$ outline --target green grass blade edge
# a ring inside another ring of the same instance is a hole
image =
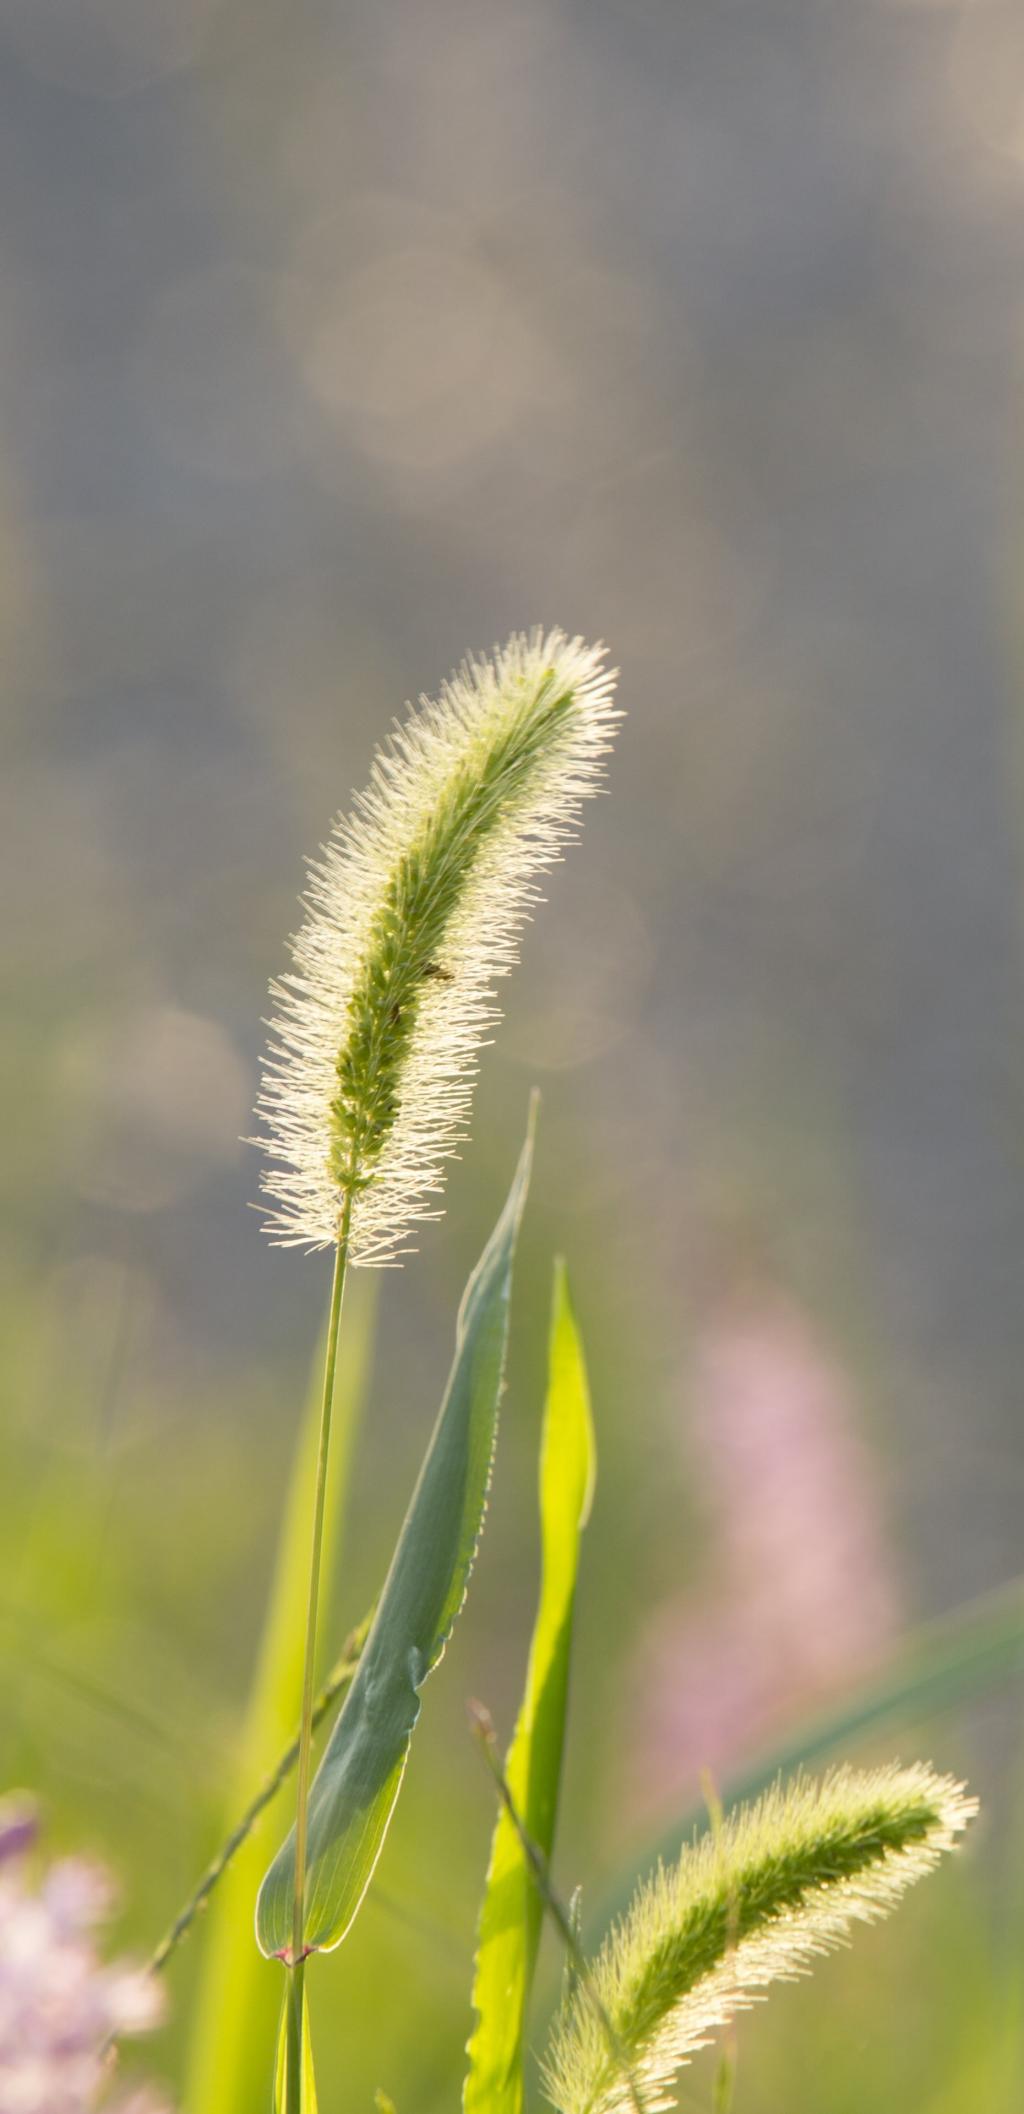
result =
[[[553,1848],[563,1752],[574,1605],[581,1537],[591,1506],[596,1462],[587,1377],[564,1266],[557,1263],[554,1276],[547,1386],[540,1451],[541,1585],[523,1699],[506,1763],[508,1785],[528,1834],[547,1860]],[[542,1906],[522,1843],[507,1810],[502,1807],[495,1827],[480,1920],[472,2000],[477,2017],[467,2050],[470,2060],[463,2096],[464,2114],[521,2114],[524,2096],[523,2059],[528,2007],[539,1943]]]

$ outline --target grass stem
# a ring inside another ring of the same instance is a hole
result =
[[[335,1255],[328,1327],[315,1489],[297,1776],[295,1840],[295,1874],[291,1958],[292,1983],[287,2042],[287,2106],[297,2114],[301,2106],[303,2045],[305,1892],[308,1828],[308,1815],[315,1688],[317,1631],[326,1491],[339,1330],[347,1266],[353,1195],[351,1185],[346,1192]]]

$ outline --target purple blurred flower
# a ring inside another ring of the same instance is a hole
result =
[[[38,1830],[38,1817],[35,1805],[25,1794],[14,1794],[0,1801],[0,1865],[23,1854],[35,1841]]]
[[[718,1783],[791,1715],[813,1706],[876,1662],[899,1624],[899,1594],[887,1551],[872,1463],[862,1442],[846,1376],[817,1340],[805,1316],[772,1285],[747,1286],[717,1299],[699,1336],[693,1389],[693,1439],[713,1529],[713,1568],[703,1592],[671,1600],[656,1610],[641,1641],[630,1767],[632,1801],[648,1807],[708,1771]]]
[[[26,1855],[36,1832],[33,1812],[25,1802],[12,1800],[0,1804],[0,2109],[3,2114],[88,2114],[104,2105],[111,2114],[170,2114],[164,2101],[135,2090],[112,2100],[105,2096],[111,2066],[105,2049],[110,2037],[146,2032],[162,2015],[161,1993],[146,1973],[124,1959],[104,1965],[96,1948],[95,1930],[112,1907],[113,1889],[104,1869],[80,1857],[57,1860],[34,1886]]]

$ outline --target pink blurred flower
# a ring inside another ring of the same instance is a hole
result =
[[[815,1706],[877,1661],[899,1624],[899,1594],[886,1546],[872,1461],[861,1439],[847,1378],[796,1307],[772,1285],[760,1284],[716,1300],[698,1341],[693,1388],[693,1440],[713,1530],[712,1572],[703,1589],[657,1607],[641,1640],[627,1791],[633,1804],[648,1808],[685,1786],[691,1792],[704,1769],[718,1782],[792,1716]]]
[[[145,2032],[158,2023],[163,2012],[160,1992],[150,1977],[126,1960],[103,1964],[96,1946],[96,1929],[112,1907],[113,1889],[106,1871],[84,1858],[57,1860],[34,1886],[27,1857],[36,1829],[27,1803],[11,1799],[0,1806],[0,2109],[3,2114],[88,2114],[104,2105],[111,2114],[170,2114],[164,2102],[137,2091],[111,2099],[104,2095],[111,2076],[106,2047],[110,2037]]]

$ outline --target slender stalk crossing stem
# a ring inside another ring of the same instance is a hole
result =
[[[150,1957],[147,1972],[154,1974],[161,1972],[188,1931],[265,1808],[270,1804],[297,1764],[301,1737],[297,1733],[263,1783],[207,1868],[194,1891]],[[313,1710],[312,1723],[314,1732],[336,1701],[344,1696],[353,1679],[371,1619],[369,1614],[347,1639],[340,1657],[317,1695]]]

